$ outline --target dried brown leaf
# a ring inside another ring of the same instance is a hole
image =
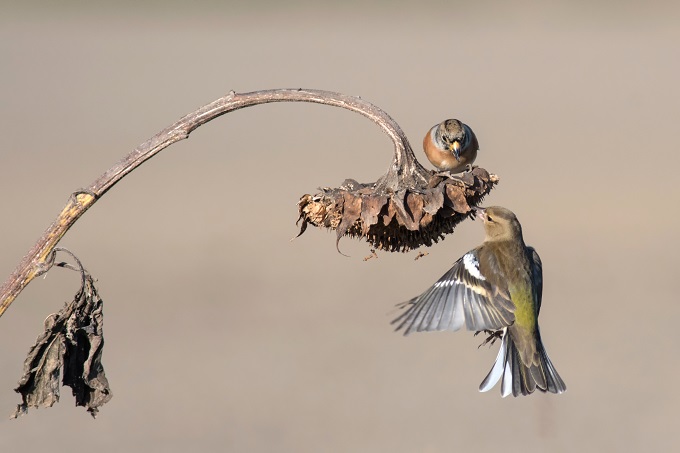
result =
[[[365,235],[368,233],[370,227],[376,224],[378,221],[380,213],[387,202],[388,198],[385,196],[369,194],[370,195],[362,195],[362,202],[361,217],[362,225],[362,234]]]
[[[405,227],[410,231],[414,231],[418,229],[418,223],[414,221],[407,211],[404,202],[404,200],[407,192],[403,191],[396,194],[391,198],[391,202],[394,206],[395,211],[397,220],[399,224]]]
[[[442,191],[437,188],[433,189],[430,189],[425,192],[423,196],[424,205],[423,207],[423,211],[428,214],[435,215],[443,205],[444,201],[444,197]]]
[[[423,208],[424,204],[423,197],[420,193],[407,193],[406,198],[406,202],[407,214],[409,214],[415,224],[419,224],[421,219],[423,215]]]
[[[464,214],[468,213],[471,209],[467,202],[465,195],[465,189],[453,184],[446,184],[446,200],[454,210],[459,213]]]
[[[63,373],[63,385],[71,387],[77,406],[84,406],[92,416],[96,417],[100,406],[109,401],[112,395],[101,361],[104,342],[103,335],[103,302],[98,294],[91,276],[84,274],[83,285],[72,301],[66,304],[61,311],[48,317],[45,323],[45,329],[29,352],[24,364],[24,373],[15,390],[22,395],[22,403],[18,405],[13,417],[25,414],[29,408],[49,407],[59,400],[59,374]]]

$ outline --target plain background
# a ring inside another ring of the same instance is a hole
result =
[[[341,8],[317,2],[247,2],[249,6],[216,2],[84,3],[74,2],[3,4],[0,19],[0,278],[7,276],[61,209],[71,192],[88,184],[130,150],[178,118],[230,91],[306,87],[359,95],[388,111],[408,134],[421,161],[420,137],[444,118],[460,118],[474,129],[482,146],[477,163],[502,178],[484,204],[511,208],[523,223],[526,242],[536,247],[544,261],[545,283],[541,324],[547,350],[568,386],[567,394],[500,399],[498,388],[482,395],[476,390],[495,358],[497,347],[476,349],[481,340],[466,332],[402,336],[391,331],[394,305],[423,291],[484,237],[480,225],[467,221],[419,261],[411,254],[385,254],[365,262],[369,245],[345,238],[340,246],[350,259],[335,252],[334,234],[312,228],[294,242],[297,198],[322,186],[337,186],[346,178],[374,182],[390,164],[392,144],[369,120],[345,110],[310,104],[274,104],[237,111],[204,126],[127,177],[87,212],[60,244],[74,251],[98,279],[105,306],[105,368],[115,396],[94,422],[64,388],[61,403],[16,420],[0,418],[1,451],[153,451],[328,452],[553,451],[671,451],[680,445],[678,246],[680,199],[677,178],[680,107],[680,9],[662,3],[608,2],[497,3],[491,2],[345,2]],[[20,397],[12,391],[21,374],[24,356],[42,328],[42,321],[77,291],[78,275],[57,268],[30,284],[0,320],[0,413],[11,414]]]

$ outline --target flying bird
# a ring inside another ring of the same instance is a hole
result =
[[[482,245],[466,253],[431,287],[420,295],[401,305],[408,309],[392,322],[407,335],[413,332],[432,331],[457,331],[464,326],[471,331],[491,333],[485,343],[501,338],[500,350],[492,368],[479,387],[482,392],[488,391],[500,381],[502,397],[532,394],[536,390],[558,394],[566,391],[566,386],[550,360],[542,343],[538,322],[542,298],[542,263],[535,249],[524,244],[521,226],[514,213],[501,207],[476,208],[476,215],[483,222],[486,236]]]

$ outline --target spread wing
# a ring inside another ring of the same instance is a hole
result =
[[[452,268],[447,272],[431,287],[422,294],[403,304],[408,309],[391,323],[397,324],[396,330],[404,329],[404,336],[413,332],[430,331],[457,331],[465,324],[468,330],[476,331],[489,330],[498,330],[513,323],[515,307],[506,288],[501,288],[491,283],[480,273],[477,248],[469,252],[455,262]]]

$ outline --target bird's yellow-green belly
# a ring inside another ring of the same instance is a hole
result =
[[[515,306],[515,325],[527,330],[532,331],[535,329],[536,321],[535,308],[532,295],[530,290],[526,290],[515,288],[510,288],[511,298]]]

